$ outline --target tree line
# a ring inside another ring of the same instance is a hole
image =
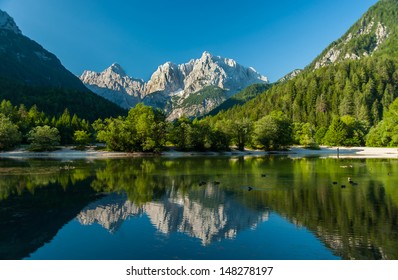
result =
[[[16,106],[12,105],[10,101],[3,100],[0,104],[0,150],[6,150],[11,149],[21,144],[29,145],[29,149],[35,151],[51,150],[60,145],[76,145],[81,147],[96,142],[101,142],[106,144],[107,149],[114,151],[131,152],[162,152],[167,146],[172,146],[181,151],[224,151],[229,150],[231,145],[236,145],[237,149],[243,150],[247,147],[260,147],[266,149],[277,149],[292,144],[292,137],[293,127],[289,120],[280,112],[275,112],[254,123],[246,118],[237,121],[225,120],[213,122],[211,117],[200,119],[190,119],[182,117],[173,122],[167,122],[165,114],[160,110],[140,104],[130,110],[126,116],[113,117],[97,120],[92,123],[80,118],[75,113],[72,117],[67,108],[60,117],[48,116],[42,112],[35,105],[28,109],[24,105]]]
[[[213,122],[224,120],[239,120],[247,118],[254,123],[275,111],[281,111],[289,119],[297,133],[294,133],[293,142],[302,144],[307,143],[351,146],[355,145],[384,146],[390,146],[397,145],[397,141],[392,139],[392,130],[396,130],[393,123],[394,116],[388,111],[396,111],[392,104],[398,96],[398,60],[381,56],[364,58],[358,61],[346,61],[315,70],[311,69],[306,69],[298,76],[288,81],[277,84],[267,91],[241,106],[236,106],[215,116]],[[383,140],[379,141],[375,134],[380,135]]]
[[[245,104],[235,106],[214,116],[209,116],[199,119],[180,118],[172,122],[167,122],[165,114],[160,110],[140,104],[130,110],[127,115],[99,119],[91,123],[75,114],[71,115],[67,109],[59,116],[49,116],[39,110],[35,105],[28,109],[23,105],[13,106],[10,101],[3,100],[0,104],[0,150],[12,149],[20,144],[28,144],[31,150],[48,150],[58,145],[76,145],[82,147],[91,143],[101,142],[106,144],[107,150],[127,152],[160,152],[170,147],[183,151],[227,151],[233,145],[240,151],[248,147],[269,150],[283,149],[295,143],[316,150],[320,145],[339,146],[398,146],[398,67],[395,61],[379,57],[365,59],[361,61],[348,61],[313,71],[306,71],[292,80],[276,85]]]
[[[9,150],[21,144],[29,144],[29,149],[34,151],[51,150],[60,145],[67,145],[71,144],[84,145],[91,141],[91,126],[89,122],[80,118],[75,113],[72,117],[67,108],[64,110],[63,114],[58,117],[52,116],[48,116],[43,112],[35,105],[28,109],[23,104],[19,106],[14,106],[10,101],[4,100],[0,104],[0,150]]]

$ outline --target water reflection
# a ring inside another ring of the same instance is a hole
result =
[[[280,157],[250,158],[211,157],[174,159],[160,158],[143,158],[102,160],[93,162],[79,161],[68,162],[35,160],[19,161],[0,160],[0,259],[19,259],[27,256],[52,240],[65,225],[75,219],[86,228],[97,223],[115,235],[127,220],[146,216],[156,229],[163,234],[182,233],[200,241],[204,249],[217,241],[237,239],[240,232],[257,227],[268,220],[272,212],[276,212],[298,228],[307,228],[335,254],[344,259],[398,259],[398,166],[394,160],[366,159],[332,159],[310,158],[292,159]],[[353,178],[357,185],[349,185],[347,177]]]
[[[250,228],[254,229],[258,224],[268,220],[268,211],[261,211],[250,209],[241,205],[237,200],[226,198],[223,190],[213,186],[209,186],[204,189],[194,191],[184,195],[171,188],[163,198],[159,200],[138,205],[128,200],[122,195],[110,195],[87,206],[77,217],[78,221],[84,225],[90,225],[96,222],[113,233],[120,227],[123,222],[132,216],[147,215],[157,230],[165,234],[169,234],[173,232],[182,232],[187,234],[192,237],[200,239],[203,245],[208,245],[212,242],[218,240],[235,238],[238,232],[245,229]],[[201,198],[205,198],[213,203],[209,204],[205,203]],[[218,199],[212,200],[214,196]]]

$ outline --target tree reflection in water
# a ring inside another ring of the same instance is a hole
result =
[[[276,212],[298,226],[308,228],[328,247],[344,259],[398,259],[398,167],[393,160],[369,159],[357,159],[307,158],[293,159],[282,157],[235,157],[148,158],[137,158],[98,160],[93,162],[79,161],[70,162],[34,160],[22,161],[0,161],[0,211],[1,235],[0,258],[22,258],[52,238],[63,225],[75,217],[83,224],[99,223],[110,231],[116,231],[127,217],[146,214],[158,230],[166,234],[175,231],[179,231],[202,240],[203,245],[225,238],[234,238],[242,229],[254,227],[267,219],[269,211]],[[347,177],[353,178],[357,185],[349,185]],[[105,213],[118,213],[109,216],[107,221]],[[348,185],[345,189],[340,188],[342,184]],[[11,250],[20,253],[10,254]],[[253,191],[246,190],[249,185]]]

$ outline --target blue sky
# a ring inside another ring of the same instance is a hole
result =
[[[304,68],[326,47],[333,41],[339,38],[371,6],[377,2],[376,0],[335,0],[331,1],[319,0],[246,0],[242,1],[210,0],[178,0],[172,1],[148,0],[0,0],[0,9],[7,11],[14,19],[24,34],[58,56],[64,66],[78,76],[86,69],[101,71],[115,62],[120,63],[130,76],[147,80],[160,64],[170,61],[182,64],[192,58],[199,58],[205,49],[215,55],[232,58],[242,65],[254,67],[257,71],[274,81],[296,68]]]

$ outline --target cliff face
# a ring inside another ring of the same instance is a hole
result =
[[[195,116],[202,115],[208,112],[231,96],[248,86],[255,83],[268,83],[268,79],[258,73],[252,68],[247,68],[240,65],[234,60],[212,55],[205,51],[199,59],[192,59],[187,63],[178,65],[168,62],[158,67],[147,82],[129,77],[119,65],[115,64],[100,73],[86,71],[79,77],[88,88],[111,101],[127,109],[133,107],[140,102],[159,108],[165,111],[171,120],[183,116]],[[212,91],[209,95],[203,96],[203,91],[207,92]],[[193,95],[201,95],[201,98],[192,98]]]

